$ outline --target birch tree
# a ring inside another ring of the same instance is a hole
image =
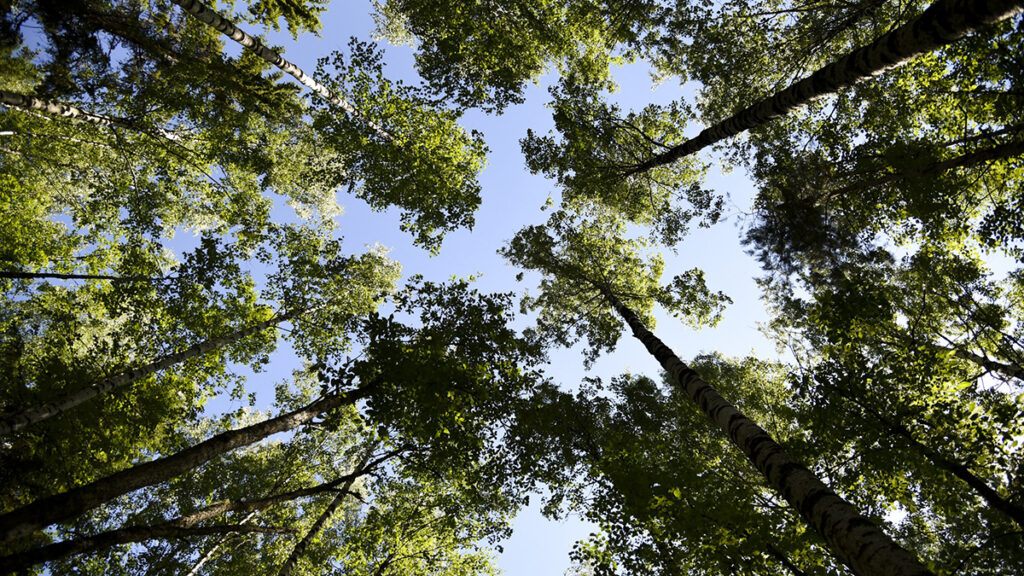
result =
[[[118,526],[125,511],[138,509],[135,499],[170,491],[199,473],[207,485],[188,489],[188,494],[207,494],[225,480],[214,472],[224,458],[245,458],[247,447],[277,433],[305,426],[325,432],[352,430],[402,457],[388,466],[396,476],[381,480],[381,511],[403,503],[395,513],[407,517],[408,538],[391,559],[378,557],[381,524],[361,537],[369,548],[362,552],[332,515],[325,516],[320,529],[353,544],[345,554],[354,554],[353,563],[365,552],[395,569],[420,561],[421,553],[460,556],[464,544],[480,537],[506,535],[508,515],[522,503],[523,478],[513,471],[530,468],[500,450],[502,435],[495,423],[513,422],[517,405],[527,400],[540,377],[535,368],[541,351],[509,329],[508,296],[473,292],[464,281],[447,285],[415,284],[395,298],[397,312],[418,314],[421,325],[414,327],[372,314],[359,324],[363,351],[358,358],[345,359],[335,352],[318,363],[319,395],[280,390],[281,414],[232,429],[197,435],[195,444],[185,441],[181,450],[0,514],[12,563],[40,557],[45,552],[32,552],[32,534],[49,525],[93,527],[95,520],[111,514]],[[225,513],[249,510],[242,503],[205,504],[189,499],[191,511],[155,518],[152,510],[142,510],[140,519],[149,519],[148,525],[207,524]],[[312,524],[338,495],[335,489],[304,491],[303,487],[273,486],[268,495],[320,496],[322,500],[302,521]],[[100,542],[128,538],[133,533],[106,525],[95,536]],[[425,509],[418,506],[416,497],[438,489],[437,500]],[[390,489],[408,493],[411,500],[387,500]],[[338,458],[338,453],[315,448],[315,458]],[[75,548],[81,533],[76,528],[65,548]],[[293,456],[280,456],[289,465],[300,465],[304,460]],[[140,538],[156,535],[139,527],[133,534]],[[275,562],[285,563],[291,552],[290,545],[282,554]],[[304,475],[308,483],[324,472],[314,471]],[[305,565],[305,552],[294,560],[295,567]],[[358,417],[354,406],[365,400],[366,407]],[[448,542],[442,552],[435,548],[440,541]],[[457,524],[458,517],[471,524]]]
[[[593,567],[598,575],[642,571],[655,574],[744,572],[754,574],[831,574],[845,570],[825,550],[823,542],[806,533],[798,514],[773,495],[770,487],[704,416],[693,410],[688,399],[670,381],[662,384],[641,376],[622,375],[607,381],[596,378],[586,379],[575,396],[565,394],[540,410],[549,410],[550,422],[537,428],[534,434],[545,435],[555,454],[551,466],[572,467],[572,480],[563,485],[557,483],[550,489],[565,510],[579,513],[599,526],[599,531],[574,546],[574,560]],[[742,408],[768,424],[772,434],[790,442],[799,436],[785,387],[785,367],[751,358],[734,361],[715,356],[699,356],[691,364],[709,382],[739,400]]]
[[[280,340],[276,328],[286,325],[285,337],[309,363],[346,351],[359,319],[375,309],[397,280],[398,266],[377,250],[358,256],[346,256],[338,242],[309,229],[277,227],[275,237],[257,250],[271,270],[268,286],[260,296],[237,260],[239,246],[225,247],[214,241],[205,242],[177,268],[174,281],[153,289],[96,285],[98,303],[83,299],[85,291],[47,291],[27,307],[11,308],[5,346],[4,363],[20,380],[5,391],[7,438],[22,448],[5,455],[11,486],[23,486],[4,495],[14,504],[55,492],[88,478],[96,478],[117,472],[142,454],[163,451],[174,436],[175,422],[194,418],[208,398],[223,391],[243,398],[244,382],[229,363],[248,364],[258,371]],[[65,434],[74,429],[96,430],[96,424],[112,417],[120,423],[111,430],[72,435],[68,441],[56,444],[45,440],[51,434]],[[54,311],[37,318],[33,314],[66,300],[62,325],[48,325]],[[98,467],[89,455],[100,451],[107,456]],[[76,344],[79,354],[68,355],[65,342]],[[48,327],[37,331],[33,322]]]
[[[603,150],[600,143],[594,156],[604,156],[606,161],[593,164],[570,196],[602,198],[602,190],[590,182],[624,182],[619,186],[645,186],[645,175],[650,171],[693,155],[708,147],[749,130],[761,127],[819,99],[838,93],[906,62],[958,41],[976,30],[989,27],[1020,12],[1022,6],[1013,2],[1000,5],[940,0],[911,21],[837,58],[806,77],[752,103],[724,118],[715,118],[696,136],[681,142],[665,141],[657,131],[647,136],[654,142],[646,156],[632,160],[616,153],[613,145]],[[573,158],[592,144],[577,141],[576,130],[585,135],[595,130],[579,127],[594,124],[594,118],[582,113],[577,119],[570,115],[559,129],[564,137],[561,142],[528,134],[524,148],[528,155],[535,155],[534,166],[571,165]],[[629,132],[629,122],[609,114],[599,130]],[[636,211],[637,198],[622,198],[622,210],[627,214]],[[576,182],[569,182],[567,188],[575,186]],[[608,137],[597,142],[609,142]]]
[[[606,347],[615,343],[621,334],[623,321],[668,374],[674,385],[685,394],[729,437],[732,442],[764,476],[774,491],[785,499],[824,539],[834,555],[858,574],[931,574],[914,554],[901,547],[852,505],[826,486],[808,469],[799,463],[765,431],[726,400],[648,329],[639,315],[617,295],[625,266],[632,262],[642,262],[635,249],[615,235],[590,233],[586,223],[576,226],[556,215],[549,222],[550,228],[532,227],[521,231],[504,252],[516,264],[542,273],[545,277],[541,298],[525,305],[540,308],[542,314],[581,314],[578,306],[569,310],[561,309],[561,295],[569,291],[564,288],[554,293],[549,292],[551,286],[561,282],[574,286],[578,296],[587,295],[609,311],[581,319],[589,325],[591,318],[615,318],[609,314],[618,314],[620,322],[580,329],[600,332]],[[692,299],[710,298],[705,287],[688,286]],[[606,257],[597,259],[587,245],[603,247]],[[639,298],[641,305],[653,306],[653,297]],[[657,286],[657,275],[643,280]],[[674,310],[685,313],[686,306],[675,306]],[[624,296],[637,298],[623,290]],[[635,282],[636,273],[628,279]]]

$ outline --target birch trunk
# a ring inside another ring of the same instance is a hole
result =
[[[794,564],[790,558],[785,553],[769,543],[766,547],[767,553],[781,564],[794,576],[808,576],[807,573]]]
[[[953,352],[959,358],[970,361],[979,366],[989,371],[996,372],[1006,377],[1024,380],[1024,371],[1021,367],[1011,363],[1006,363],[991,359],[986,356],[974,353],[968,350],[957,349]]]
[[[176,136],[163,130],[153,130],[141,127],[126,119],[88,112],[77,107],[40,99],[0,89],[0,105],[26,110],[33,110],[50,115],[60,116],[101,126],[121,128],[144,134],[150,134],[154,132],[165,139],[176,140]]]
[[[267,501],[274,503],[284,500],[290,500],[302,497],[315,495],[327,491],[337,491],[339,485],[346,484],[340,491],[348,491],[352,483],[357,478],[364,475],[399,452],[395,451],[387,454],[363,467],[329,482],[310,488],[302,489],[252,502],[239,502],[240,506],[231,508],[234,510],[243,510],[256,509],[252,505],[261,505],[260,503]],[[216,544],[199,559],[186,576],[195,576],[204,565],[211,560],[227,539],[231,537],[230,533]],[[253,510],[241,521],[244,523],[251,519],[257,513]]]
[[[132,277],[105,275],[73,274],[53,273],[36,273],[32,272],[9,271],[5,272],[0,272],[0,279],[47,279],[70,280],[107,280],[117,282],[160,282],[168,280],[168,277],[154,277],[138,276]]]
[[[973,32],[1019,13],[1024,7],[1024,0],[938,0],[916,18],[869,44],[853,51],[774,95],[757,102],[728,118],[702,131],[698,136],[649,159],[626,172],[627,177],[667,164],[694,153],[706,147],[782,116],[794,109],[902,64],[914,58],[956,41]]]
[[[932,574],[915,556],[897,544],[847,502],[826,486],[811,472],[790,456],[769,434],[740,412],[679,359],[677,355],[644,326],[636,314],[606,288],[601,293],[630,327],[634,335],[660,363],[674,381],[723,431],[765,477],[770,485],[822,535],[832,552],[856,574],[862,576],[923,576]]]
[[[295,547],[280,569],[279,576],[290,576],[302,556],[313,540],[318,536],[324,525],[336,512],[349,494],[354,481],[365,472],[369,454],[368,452],[362,459],[356,470],[344,483],[339,492],[313,524],[305,535]]]
[[[913,437],[908,429],[902,426],[893,424],[889,429],[894,433],[904,438],[924,456],[938,467],[947,471],[964,482],[986,501],[988,506],[1007,515],[1019,526],[1024,528],[1024,508],[1011,502],[1002,496],[986,482],[975,474],[965,465],[948,459]]]
[[[196,445],[169,456],[141,464],[87,484],[34,502],[0,516],[0,543],[12,541],[57,522],[71,520],[109,501],[141,488],[163,482],[187,472],[237,448],[254,443],[274,434],[290,430],[311,420],[322,413],[340,406],[352,404],[370,395],[376,384],[371,383],[347,393],[331,395],[291,412],[240,429],[224,432]]]
[[[260,511],[279,503],[329,492],[347,492],[353,482],[384,460],[378,460],[351,473],[313,487],[298,489],[254,500],[225,500],[172,520],[155,525],[125,527],[90,536],[68,540],[0,558],[0,570],[14,571],[67,556],[90,553],[117,545],[155,539],[158,531],[177,528],[184,530],[194,529],[198,523],[210,520],[228,512],[250,512],[238,525],[244,525]],[[228,537],[246,530],[223,530]]]
[[[934,162],[915,170],[902,171],[876,177],[867,181],[843,187],[825,194],[823,200],[856,192],[864,189],[887,184],[923,175],[937,175],[958,168],[1015,157],[1024,154],[1024,141],[1004,143],[991,147],[978,150],[953,158],[938,162]]]
[[[391,140],[391,135],[381,126],[366,119],[355,107],[325,86],[309,76],[299,67],[286,59],[279,53],[267,47],[258,39],[241,30],[229,20],[197,0],[171,0],[177,5],[201,21],[227,36],[268,63],[293,77],[301,84],[307,87],[332,104],[342,109],[354,117],[362,120],[373,130],[386,139]]]
[[[127,370],[94,382],[86,387],[51,402],[23,410],[0,421],[0,435],[9,434],[57,415],[100,395],[131,385],[145,377],[190,359],[195,358],[263,331],[293,318],[306,310],[299,310],[280,315],[221,337],[197,343],[182,351],[164,356],[148,364]]]
[[[238,535],[230,533],[223,536],[208,550],[199,558],[189,571],[186,576],[196,576],[204,565],[214,558],[219,551],[223,547],[231,541],[231,538]],[[252,512],[243,517],[239,524],[247,524],[252,518],[256,516],[257,512]]]

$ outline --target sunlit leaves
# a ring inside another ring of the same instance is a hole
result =
[[[625,326],[602,295],[603,289],[613,293],[635,311],[648,326],[653,326],[653,307],[656,301],[681,319],[696,324],[717,322],[722,306],[731,301],[724,294],[711,292],[705,285],[702,271],[693,270],[677,277],[666,288],[659,284],[664,265],[661,255],[650,253],[647,241],[628,239],[624,222],[609,213],[594,212],[590,220],[559,211],[553,214],[545,226],[530,226],[520,231],[501,253],[514,264],[543,274],[538,295],[524,297],[523,309],[538,310],[537,331],[545,340],[567,345],[586,339],[586,362],[591,363],[601,352],[613,349]]]
[[[707,167],[697,160],[690,159],[634,174],[632,170],[649,158],[684,140],[683,132],[687,110],[675,104],[665,107],[651,105],[640,111],[623,115],[617,106],[607,103],[599,91],[601,83],[594,79],[570,75],[552,90],[555,125],[560,137],[535,135],[531,130],[521,142],[529,169],[555,179],[562,186],[564,207],[577,211],[595,205],[618,213],[628,220],[652,228],[652,235],[668,245],[676,244],[685,236],[691,220],[696,219],[702,227],[714,224],[722,213],[722,198],[705,188],[701,182]]]
[[[387,0],[377,4],[378,33],[397,43],[415,42],[417,46],[417,69],[434,91],[463,107],[479,107],[500,112],[508,106],[522,102],[525,83],[539,78],[548,68],[571,66],[575,59],[593,61],[598,75],[606,77],[616,44],[632,42],[646,29],[658,10],[654,2],[598,2],[587,0],[564,2],[537,0],[517,2],[447,2],[408,0]]]
[[[436,254],[446,232],[463,227],[472,228],[473,215],[480,202],[480,190],[475,175],[484,166],[486,149],[480,134],[466,131],[457,124],[458,115],[437,107],[417,90],[398,82],[391,82],[383,76],[382,54],[369,45],[352,40],[348,57],[339,52],[321,61],[319,70],[325,84],[356,107],[357,115],[343,114],[331,105],[322,104],[314,114],[314,124],[325,140],[344,160],[344,169],[328,175],[334,185],[351,190],[375,210],[396,206],[402,209],[402,228],[414,234],[416,243]]]

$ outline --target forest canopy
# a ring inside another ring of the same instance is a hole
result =
[[[584,520],[591,529],[547,573],[589,575],[998,575],[1024,572],[1024,91],[1024,0],[742,0],[703,2],[648,0],[383,0],[356,6],[319,0],[9,0],[0,9],[0,574],[306,574],[463,576],[500,573],[505,545],[526,511]],[[769,346],[736,355],[691,344],[720,323],[738,343],[758,330]],[[709,258],[757,281],[753,296],[704,265]],[[766,319],[727,323],[740,299],[760,300]],[[626,99],[634,70],[671,93]],[[744,192],[722,185],[729,170],[744,175]]]

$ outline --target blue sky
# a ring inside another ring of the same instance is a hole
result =
[[[448,235],[439,256],[433,257],[411,244],[411,237],[399,231],[398,211],[372,213],[359,199],[338,195],[345,212],[337,220],[349,251],[360,252],[364,245],[381,244],[391,249],[391,256],[402,264],[404,275],[421,274],[432,280],[479,275],[478,288],[487,291],[520,291],[533,287],[530,281],[516,283],[517,272],[495,253],[522,226],[545,222],[548,214],[540,209],[549,197],[559,198],[555,183],[527,173],[518,143],[529,127],[542,134],[552,127],[545,82],[528,88],[525,102],[496,117],[471,110],[463,117],[462,126],[482,132],[490,150],[487,167],[480,175],[483,195],[473,231],[460,230]],[[725,221],[710,229],[694,229],[675,254],[665,251],[667,277],[694,267],[704,269],[710,289],[724,291],[734,300],[717,328],[695,331],[664,315],[659,315],[657,333],[685,359],[707,350],[732,355],[776,356],[774,348],[758,331],[757,324],[767,319],[753,278],[758,275],[757,265],[740,247],[742,216],[749,206],[753,189],[741,170],[723,175],[713,166],[709,186],[728,196]],[[573,543],[593,529],[575,519],[557,523],[542,518],[534,505],[516,520],[514,537],[503,543],[504,551],[497,563],[509,575],[560,575],[569,565],[568,553]],[[318,59],[336,50],[345,51],[350,35],[367,41],[373,34],[372,5],[364,0],[333,4],[324,17],[324,28],[319,38],[306,35],[295,41],[285,34],[271,35],[271,42],[284,48],[284,56],[310,73]],[[610,377],[625,372],[658,376],[659,367],[638,342],[626,336],[615,352],[600,359],[589,373],[584,371],[579,350],[553,351],[547,374],[570,389],[584,376]],[[655,103],[693,95],[670,81],[654,89],[644,65],[631,65],[614,71],[621,90],[611,98],[627,110]],[[387,77],[417,84],[412,47],[381,44],[386,49]],[[250,384],[269,383],[288,374],[276,360],[270,374],[255,377]]]

